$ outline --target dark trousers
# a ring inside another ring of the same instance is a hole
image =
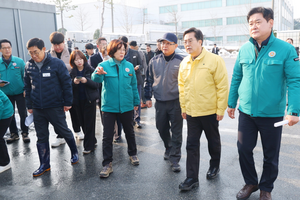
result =
[[[71,131],[68,127],[66,122],[66,118],[65,114],[64,109],[63,107],[58,107],[54,108],[38,109],[33,109],[34,124],[35,126],[36,133],[38,138],[37,143],[48,143],[49,139],[49,131],[48,127],[50,122],[53,126],[57,134],[61,135],[67,141],[68,141],[75,138],[74,137]]]
[[[12,115],[12,117],[5,119],[0,120],[0,166],[5,166],[10,163],[10,160],[6,144],[5,140],[3,138],[4,134],[5,136],[6,131],[10,124],[13,117]]]
[[[82,100],[84,101],[79,101],[79,105],[73,105],[72,107],[75,111],[77,115],[79,118],[79,123],[84,133],[84,149],[87,150],[93,150],[95,149],[95,145],[97,142],[95,135],[96,111],[96,101],[89,102],[88,100]]]
[[[25,98],[23,95],[23,93],[16,95],[8,95],[9,100],[10,99],[15,111],[15,103],[17,106],[18,111],[20,118],[20,126],[23,134],[24,133],[28,133],[28,128],[25,124],[25,120],[27,116],[27,114]],[[15,114],[14,114],[9,127],[10,129],[10,133],[14,133],[18,134],[18,130],[15,117]]]
[[[271,192],[275,184],[273,184],[277,177],[278,173],[278,167],[280,147],[282,131],[282,126],[278,127],[274,127],[274,123],[278,122],[283,120],[283,117],[252,117],[240,111],[239,119],[237,148],[238,147],[240,167],[246,184],[257,185],[258,183],[258,179],[257,174],[255,168],[255,164],[253,156],[253,150],[255,147],[257,142],[258,132],[260,132],[264,158],[263,169],[262,175],[259,184],[259,188],[264,191]]]
[[[122,131],[122,125],[120,120],[118,116],[117,119],[115,123],[114,135],[115,134],[117,133],[120,138]]]
[[[134,121],[139,123],[140,121],[141,107],[141,102],[139,102],[138,110],[134,110]],[[139,100],[141,100],[141,90],[142,86],[140,85],[137,86],[139,95]]]
[[[75,109],[72,107],[73,108],[69,109],[70,116],[71,118],[72,126],[73,130],[75,133],[80,132],[80,124],[79,117]],[[56,135],[57,133],[57,138],[63,138],[63,136],[58,133],[59,131],[54,128]]]
[[[73,104],[71,109],[69,109],[69,112],[71,117],[72,127],[74,132],[76,133],[81,131],[80,126],[81,126],[80,123],[80,116],[79,116],[77,111],[73,106]]]
[[[117,113],[103,112],[103,122],[104,128],[102,144],[103,148],[103,160],[102,165],[104,166],[112,162],[113,158],[112,159],[113,153],[113,148],[112,150],[113,145],[114,127],[118,116],[123,126],[123,128],[127,142],[128,148],[128,152],[129,156],[137,155],[137,151],[135,137],[132,121],[133,117],[133,111],[127,111],[129,112],[121,113]]]
[[[146,101],[144,94],[144,83],[141,88],[141,98],[143,103],[144,103],[145,105]],[[143,82],[145,79],[145,75],[142,75]]]
[[[163,140],[166,151],[169,151],[169,153],[170,159],[169,157],[170,162],[174,163],[174,162],[178,163],[180,161],[181,155],[182,135],[183,119],[181,115],[181,110],[180,106],[179,99],[175,100],[169,101],[157,101],[157,99],[155,104],[156,114],[155,116],[156,120],[156,128],[158,129],[161,139]],[[172,135],[170,134],[170,130],[171,128]]]
[[[203,130],[204,130],[206,137],[208,141],[208,147],[209,153],[211,157],[210,162],[210,167],[219,167],[220,163],[221,149],[221,144],[219,131],[218,129],[219,123],[216,118],[216,114],[204,116],[196,117],[192,117],[188,115],[186,119],[187,121],[188,134],[187,137],[187,144],[186,148],[187,152],[187,156],[186,169],[188,178],[198,178],[199,171],[200,153],[200,138]]]

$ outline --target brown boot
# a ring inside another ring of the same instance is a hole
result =
[[[252,193],[258,190],[258,185],[245,185],[238,193],[236,196],[237,200],[245,200],[249,198]]]
[[[262,191],[261,189],[260,194],[260,200],[272,200],[271,193],[266,191]]]

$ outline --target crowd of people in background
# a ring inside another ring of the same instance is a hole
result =
[[[78,152],[75,141],[75,137],[83,141],[83,154],[87,155],[94,151],[98,144],[95,134],[97,106],[99,107],[102,127],[102,146],[103,160],[100,178],[108,178],[113,171],[113,143],[121,140],[122,129],[126,137],[129,159],[132,165],[137,166],[139,162],[134,127],[142,129],[141,116],[141,108],[152,108],[152,98],[155,98],[155,123],[165,149],[163,159],[169,161],[172,172],[180,172],[183,120],[187,120],[187,145],[186,178],[179,186],[179,190],[190,190],[199,185],[200,139],[203,130],[207,138],[210,157],[209,166],[206,176],[208,180],[216,178],[220,171],[221,149],[221,142],[219,130],[219,123],[223,118],[226,108],[230,118],[234,118],[238,97],[239,101],[238,154],[245,185],[236,196],[237,199],[247,199],[252,193],[260,189],[260,199],[271,199],[271,192],[278,173],[278,161],[282,127],[273,127],[274,123],[282,120],[286,109],[286,91],[288,87],[288,105],[286,118],[291,126],[299,122],[300,104],[300,69],[298,56],[292,45],[293,41],[290,37],[285,42],[275,38],[272,32],[274,18],[272,9],[258,7],[252,9],[247,16],[251,36],[250,41],[241,47],[234,69],[230,89],[229,88],[227,71],[224,60],[218,55],[219,49],[215,44],[211,52],[203,48],[203,33],[198,29],[192,27],[183,33],[183,42],[188,56],[184,57],[175,51],[178,46],[178,37],[172,33],[167,33],[157,40],[157,49],[153,51],[148,43],[145,51],[140,51],[136,41],[129,41],[126,36],[110,41],[103,37],[98,38],[96,52],[92,43],[86,44],[84,52],[72,47],[72,42],[69,37],[66,43],[63,33],[55,32],[50,34],[51,49],[47,51],[43,39],[33,38],[28,41],[26,46],[31,59],[25,63],[22,59],[12,55],[12,43],[7,39],[0,40],[0,47],[2,55],[0,59],[0,173],[11,168],[6,143],[12,143],[20,139],[13,110],[18,109],[22,138],[25,143],[31,142],[28,134],[27,113],[32,115],[37,138],[36,144],[40,163],[39,167],[33,173],[34,177],[40,176],[51,169],[50,162],[49,123],[51,123],[57,136],[51,147],[57,147],[64,143],[68,144],[71,154],[70,163],[75,164],[79,162]],[[258,131],[261,135],[264,154],[264,165],[261,180],[258,180],[253,157],[253,150],[256,144]],[[70,113],[73,131],[68,128],[65,111]],[[2,138],[9,127],[10,136],[6,141]]]

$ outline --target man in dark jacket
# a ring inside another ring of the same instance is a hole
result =
[[[217,55],[218,55],[219,49],[216,45],[215,43],[214,46],[212,49],[212,53],[216,54]]]
[[[129,44],[128,39],[126,36],[123,36],[118,39],[120,39],[125,43],[127,44],[126,54],[124,58],[129,62],[133,64],[135,70],[137,81],[137,85],[140,98],[141,98],[141,89],[144,83],[144,81],[142,77],[142,73],[143,69],[142,60],[138,52],[139,51],[134,50],[129,48]],[[142,128],[141,124],[140,123],[140,118],[141,106],[139,103],[139,107],[138,110],[135,110],[134,119],[134,123],[136,124],[137,128]]]
[[[25,67],[24,86],[26,94],[26,103],[29,113],[33,113],[35,128],[38,140],[37,141],[37,146],[40,162],[40,166],[33,174],[33,176],[40,176],[45,172],[50,170],[49,130],[48,127],[50,122],[54,127],[55,131],[62,136],[63,136],[71,150],[71,163],[75,164],[79,161],[78,153],[73,134],[67,126],[65,112],[71,108],[72,102],[72,92],[71,79],[68,71],[64,63],[60,59],[54,58],[49,54],[45,53],[46,48],[45,48],[43,40],[36,38],[32,38],[27,43],[27,49],[32,58],[27,62]]]
[[[164,159],[170,161],[172,171],[176,172],[180,172],[181,169],[179,163],[181,156],[182,134],[183,119],[181,115],[181,110],[179,101],[178,78],[179,66],[183,58],[175,53],[175,49],[177,48],[177,38],[175,34],[171,33],[167,33],[160,39],[163,53],[152,58],[146,72],[146,82],[144,90],[145,92],[146,103],[148,107],[152,107],[152,90],[156,101],[155,109],[156,113],[155,117],[156,121],[156,126],[160,135],[160,136],[164,143],[165,149]],[[172,135],[170,132],[171,129]]]
[[[162,53],[160,40],[159,38],[157,41],[157,48],[154,53],[155,53],[155,56],[161,54]]]
[[[147,66],[149,66],[150,59],[151,60],[154,56],[155,54],[154,53],[151,49],[151,48],[150,44],[147,44],[145,55],[146,59]],[[146,68],[145,71],[147,70]]]

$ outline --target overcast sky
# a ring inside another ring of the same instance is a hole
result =
[[[300,18],[300,0],[287,0],[293,5],[294,9],[294,17],[295,19]],[[74,4],[82,3],[93,2],[96,0],[72,0]],[[49,3],[49,0],[31,0],[32,1],[46,2]],[[114,2],[119,2],[119,0],[114,0]],[[30,1],[30,0],[26,0],[29,1]],[[146,1],[148,0],[144,0]]]

